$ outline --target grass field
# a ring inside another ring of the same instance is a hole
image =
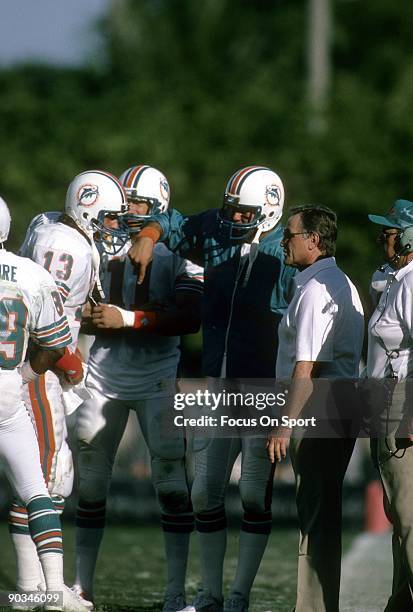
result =
[[[165,576],[165,570],[162,535],[160,528],[153,524],[137,527],[112,525],[107,526],[98,564],[95,586],[95,602],[97,612],[130,612],[148,610],[153,611],[161,609]],[[273,529],[270,541],[253,588],[249,612],[290,612],[294,604],[296,571],[297,533],[295,529]],[[14,590],[15,562],[6,523],[0,523],[0,591]],[[192,538],[187,581],[187,598],[189,603],[196,592],[200,576],[196,536]],[[66,583],[70,585],[74,578],[74,528],[69,524],[64,524],[65,574]],[[228,587],[235,572],[237,552],[237,531],[233,530],[229,535],[225,571],[225,586]],[[353,532],[346,532],[343,537],[344,551],[353,539]]]
[[[106,530],[96,575],[95,598],[98,612],[123,611],[158,610],[162,603],[164,580],[164,556],[161,530],[155,524],[144,527],[130,527],[110,525]],[[284,612],[291,610],[294,602],[297,532],[293,530],[274,530],[253,589],[250,608],[251,612],[261,612],[267,610]],[[6,524],[2,523],[0,527],[0,591],[14,590],[15,563]],[[200,575],[198,558],[196,536],[192,540],[187,582],[187,592],[188,602],[195,595]],[[66,583],[71,584],[74,577],[74,558],[73,554],[74,530],[70,525],[64,525],[65,567]],[[228,586],[235,571],[237,548],[237,531],[230,532],[227,559],[225,567],[225,584]]]

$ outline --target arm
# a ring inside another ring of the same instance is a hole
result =
[[[59,291],[50,274],[43,268],[36,264],[31,264],[41,283],[41,291],[37,312],[33,311],[33,321],[30,331],[31,344],[28,353],[28,360],[22,364],[20,371],[24,382],[36,379],[40,375],[52,368],[60,361],[64,360],[65,353],[72,340],[71,334]]]
[[[34,380],[47,371],[53,369],[63,374],[67,383],[74,385],[80,383],[83,377],[83,371],[80,353],[71,353],[68,347],[55,349],[44,349],[36,345],[32,345],[29,354],[29,359],[21,367],[20,372],[25,383]]]
[[[216,222],[215,211],[207,211],[198,214],[187,216],[182,215],[179,211],[173,209],[165,213],[155,216],[141,231],[133,240],[133,244],[128,254],[133,264],[139,267],[138,283],[141,284],[145,276],[147,267],[151,260],[154,244],[159,240],[165,243],[169,250],[200,265],[203,265],[203,246],[205,229],[210,226],[215,228]]]
[[[308,286],[298,297],[295,305],[290,305],[292,320],[295,320],[294,326],[296,331],[295,346],[295,357],[296,361],[292,375],[292,383],[284,416],[291,418],[297,418],[311,395],[313,388],[312,379],[318,376],[321,363],[332,361],[334,357],[332,328],[334,319],[337,315],[336,303],[320,283],[314,283],[310,282]],[[267,446],[271,462],[285,458],[292,429],[283,427],[270,434]]]
[[[397,314],[402,326],[409,336],[409,348],[411,353],[413,350],[413,291],[411,275],[407,275],[403,283],[401,290],[397,296],[395,305]],[[398,444],[409,446],[413,443],[413,378],[407,377],[405,381],[405,397],[403,411],[403,417],[397,430],[396,436],[399,440]]]
[[[313,385],[312,378],[316,377],[319,367],[319,363],[312,361],[298,361],[295,365],[292,377],[292,383],[289,392],[288,401],[283,416],[297,419],[311,395],[313,390]],[[280,462],[286,455],[292,430],[290,427],[281,427],[270,434],[267,443],[268,455],[273,464],[275,460]]]
[[[29,359],[20,367],[20,372],[25,383],[37,378],[48,370],[53,368],[56,362],[63,356],[64,352],[63,348],[47,350],[32,344],[29,353]]]
[[[160,238],[162,233],[162,228],[159,223],[151,221],[146,225],[136,237],[132,238],[132,245],[128,252],[128,255],[131,261],[138,269],[138,274],[137,283],[141,285],[146,275],[146,270],[153,257],[153,250],[156,243]]]
[[[165,310],[156,310],[152,308],[139,311],[127,311],[116,306],[105,304],[99,304],[93,309],[92,320],[97,329],[116,329],[131,328],[139,332],[152,333],[168,336],[177,336],[196,332],[200,329],[202,296],[191,292],[177,292],[174,306]]]

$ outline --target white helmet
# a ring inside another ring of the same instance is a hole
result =
[[[10,229],[11,221],[11,217],[9,209],[4,199],[0,195],[0,244],[7,241]]]
[[[239,170],[232,175],[227,184],[224,195],[223,207],[220,212],[220,223],[227,231],[229,238],[239,240],[245,240],[252,232],[258,228],[260,234],[273,229],[280,219],[282,215],[284,200],[284,188],[280,177],[273,171],[268,168],[260,166],[249,166]],[[249,223],[242,224],[232,221],[234,212],[253,212],[254,216]]]
[[[127,216],[130,229],[130,231],[140,231],[144,222],[150,219],[154,215],[166,212],[168,208],[170,197],[170,189],[169,184],[165,176],[157,169],[147,165],[134,165],[123,172],[119,179],[126,191],[128,202],[143,202],[147,204],[149,208],[148,213],[144,215],[136,214],[132,213]]]
[[[97,169],[80,173],[71,182],[67,191],[65,205],[65,211],[90,238],[94,237],[97,242],[102,242],[106,250],[112,253],[119,251],[125,243],[128,237],[122,217],[127,210],[126,194],[119,180],[109,173]],[[106,216],[116,216],[119,221],[119,229],[111,229],[105,226],[105,220]]]

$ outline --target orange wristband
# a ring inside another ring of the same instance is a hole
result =
[[[159,239],[161,235],[161,231],[158,229],[152,226],[146,226],[139,232],[138,236],[139,238],[146,237],[150,238],[155,244]]]
[[[141,311],[137,310],[139,311],[135,311],[135,318],[133,328],[138,329],[143,329],[148,331],[152,331],[156,327],[156,323],[157,317],[155,312],[151,311]]]
[[[80,359],[75,353],[71,353],[69,349],[65,346],[65,353],[60,359],[55,362],[54,367],[64,372],[69,376],[82,376],[83,374],[82,364]]]

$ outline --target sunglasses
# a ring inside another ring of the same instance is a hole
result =
[[[399,231],[387,232],[384,230],[382,230],[378,237],[378,241],[381,243],[385,243],[387,241],[390,236],[394,236],[399,234],[400,233]]]
[[[292,232],[287,228],[285,228],[283,234],[283,241],[288,241],[292,238],[297,235],[305,235],[309,233],[308,231],[298,232]]]

